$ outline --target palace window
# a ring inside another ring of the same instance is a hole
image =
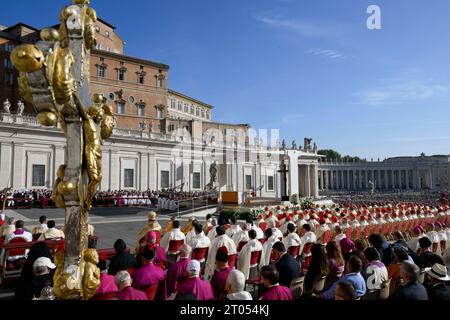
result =
[[[129,103],[132,104],[136,101],[135,100],[134,96],[130,96],[128,99]]]
[[[125,79],[125,70],[123,69],[119,69],[118,72],[118,80],[120,81],[124,81]]]
[[[184,104],[184,112],[187,113],[189,112],[189,108],[188,104]]]
[[[268,185],[267,189],[270,191],[273,191],[274,189],[274,176],[268,176]]]
[[[250,189],[252,186],[252,176],[250,175],[245,175],[245,179],[246,189]]]
[[[161,188],[164,189],[169,188],[169,184],[170,172],[168,171],[161,171]]]
[[[13,85],[14,79],[14,77],[12,73],[5,73],[5,84],[9,85]]]
[[[210,119],[210,113],[208,112],[206,112],[206,118],[209,119]]]
[[[138,115],[142,117],[145,117],[145,105],[139,105],[138,108]]]
[[[175,126],[172,124],[168,126],[168,130],[170,131],[174,131],[175,130]]]
[[[157,88],[163,88],[164,86],[164,77],[161,75],[157,77],[157,82],[156,84]]]
[[[200,116],[200,111],[198,107],[196,109],[196,116]]]
[[[110,36],[110,35],[109,31],[105,31],[105,35],[108,39]]]
[[[11,68],[9,69],[13,68],[13,66],[11,60],[7,58],[5,58],[4,61],[4,67],[7,68]]]
[[[201,176],[199,172],[194,172],[193,175],[193,188],[196,189],[200,189],[201,187]]]
[[[134,188],[134,169],[124,169],[124,188]]]
[[[205,112],[202,108],[201,115],[202,116],[200,117],[205,118]]]
[[[15,49],[15,45],[8,43],[5,44],[5,49],[7,52],[11,52]]]
[[[106,74],[106,67],[102,66],[98,66],[98,77],[103,78],[105,78]]]
[[[182,102],[179,101],[178,104],[178,110],[181,111],[182,111],[182,106],[183,106]]]
[[[140,84],[144,84],[145,82],[145,75],[141,73],[138,75],[138,83]]]
[[[118,105],[118,109],[117,113],[120,114],[124,114],[125,112],[125,103],[121,102],[119,102]]]
[[[171,99],[170,105],[172,109],[175,109],[176,105],[176,103],[175,99]]]
[[[100,31],[100,27],[99,26],[95,26],[95,29],[98,34]]]
[[[115,94],[113,93],[109,93],[109,95],[108,96],[111,101],[114,101],[115,99]]]
[[[157,119],[161,119],[160,120],[164,118],[164,112],[163,108],[159,107],[157,107]]]
[[[40,187],[45,186],[45,165],[33,165],[32,168],[32,187]]]
[[[194,114],[195,111],[193,110],[195,110],[193,104],[190,109],[190,113],[193,114]]]

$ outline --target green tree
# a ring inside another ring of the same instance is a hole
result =
[[[362,161],[362,159],[356,156],[352,157],[354,156],[347,155],[343,157],[342,156],[342,161],[347,162],[358,162]]]
[[[330,149],[326,149],[324,150],[319,150],[318,153],[319,155],[323,155],[326,156],[327,159],[338,160],[342,159],[341,158],[341,156],[337,151]]]

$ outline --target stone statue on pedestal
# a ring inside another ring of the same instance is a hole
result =
[[[25,106],[23,102],[20,99],[17,104],[17,115],[22,116],[24,111]]]
[[[297,145],[295,140],[293,140],[292,143],[292,149],[295,150],[297,149]]]
[[[213,189],[215,184],[217,180],[217,174],[218,170],[217,167],[217,163],[215,160],[210,166],[209,170],[210,174],[210,181],[207,186],[208,189]]]
[[[10,114],[11,103],[10,102],[7,98],[3,103],[3,109],[4,113]]]
[[[286,150],[286,142],[284,138],[282,141],[282,144],[281,145],[283,150]]]
[[[146,120],[144,119],[143,118],[142,122],[139,123],[140,127],[141,130],[144,131],[145,131],[147,127]]]
[[[369,183],[370,194],[373,195],[375,191],[375,187],[376,181],[375,183],[369,180],[368,185]]]
[[[304,138],[304,147],[305,151],[311,151],[311,147],[312,139],[310,138]]]

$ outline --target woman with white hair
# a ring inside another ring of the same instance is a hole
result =
[[[253,300],[250,292],[244,291],[245,287],[245,283],[246,281],[245,276],[239,269],[233,269],[230,273],[227,279],[226,286],[225,288],[228,293],[225,300]]]

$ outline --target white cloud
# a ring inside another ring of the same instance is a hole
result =
[[[392,105],[415,102],[420,102],[443,99],[448,99],[450,92],[450,87],[445,85],[436,83],[432,80],[425,80],[414,78],[401,77],[389,80],[385,80],[383,84],[362,90],[356,93],[355,96],[360,103],[373,106],[378,105]]]
[[[318,56],[323,56],[327,58],[334,59],[341,59],[345,58],[345,55],[334,50],[316,49],[312,49],[307,52]]]
[[[325,37],[336,34],[336,29],[326,27],[313,22],[304,21],[295,19],[284,18],[280,16],[271,16],[258,14],[253,16],[256,20],[265,24],[271,27],[280,29],[284,29],[288,31],[293,32],[309,37]]]

